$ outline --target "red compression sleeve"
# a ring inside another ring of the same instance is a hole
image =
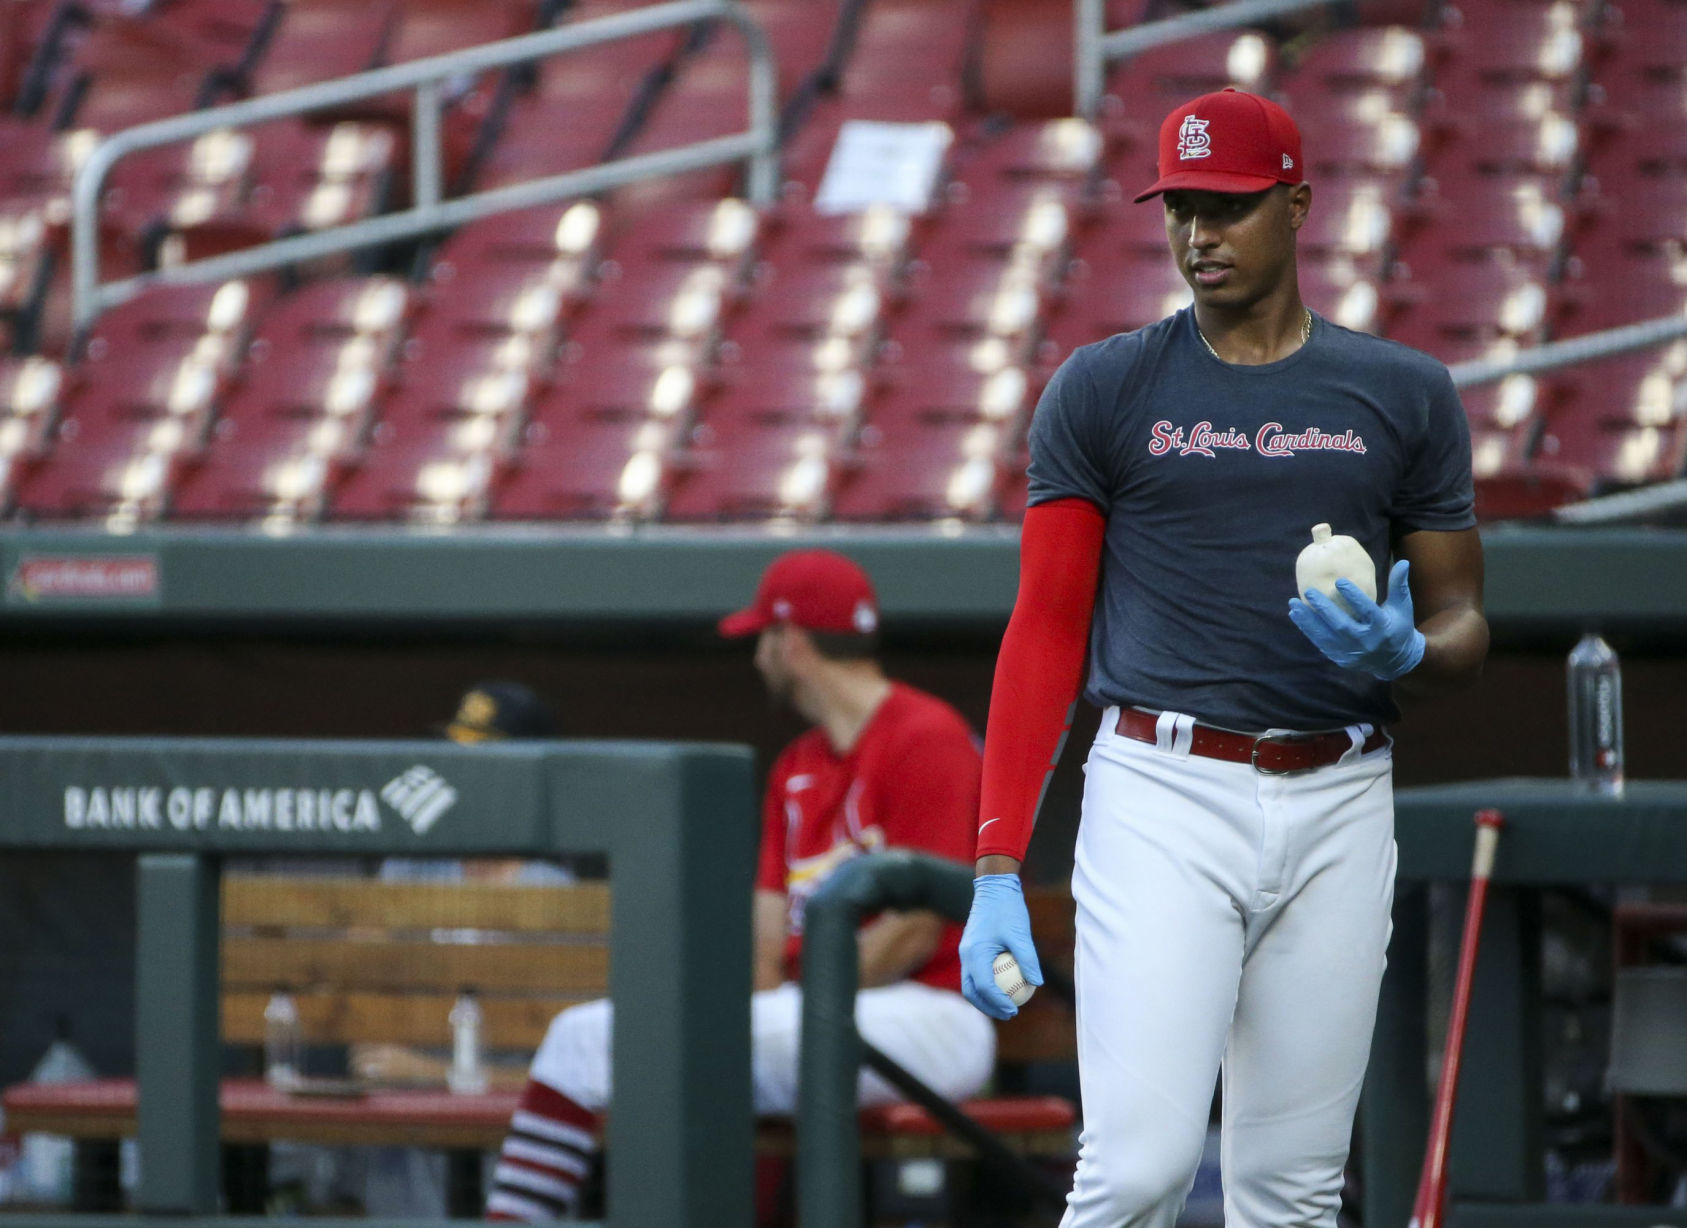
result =
[[[1000,853],[1022,861],[1045,785],[1063,746],[1082,678],[1106,524],[1102,511],[1086,500],[1068,497],[1028,509],[1021,534],[1019,586],[1015,606],[998,655],[987,725],[976,857]]]

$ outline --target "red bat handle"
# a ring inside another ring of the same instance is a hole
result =
[[[1428,1142],[1409,1228],[1441,1228],[1444,1217],[1450,1136],[1482,920],[1498,837],[1505,820],[1498,810],[1484,809],[1476,813],[1477,834],[1454,992]]]

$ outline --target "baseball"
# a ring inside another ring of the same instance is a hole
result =
[[[993,961],[992,970],[996,984],[1008,996],[1015,1006],[1021,1006],[1031,998],[1036,989],[1023,978],[1016,960],[1010,953],[1004,951],[998,954]]]

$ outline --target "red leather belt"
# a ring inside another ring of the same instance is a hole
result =
[[[1190,747],[1191,754],[1250,765],[1263,774],[1291,774],[1334,764],[1350,751],[1351,739],[1345,731],[1253,735],[1197,724],[1193,726]],[[1158,744],[1158,715],[1133,708],[1122,708],[1116,727],[1117,734],[1145,743]],[[1370,734],[1361,746],[1361,753],[1369,753],[1390,743],[1387,734],[1379,729]]]

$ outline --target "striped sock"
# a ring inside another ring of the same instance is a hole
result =
[[[515,1111],[496,1166],[486,1208],[486,1219],[531,1222],[560,1219],[576,1209],[580,1186],[588,1174],[598,1147],[596,1133],[599,1123],[598,1116],[551,1087],[530,1078]]]

